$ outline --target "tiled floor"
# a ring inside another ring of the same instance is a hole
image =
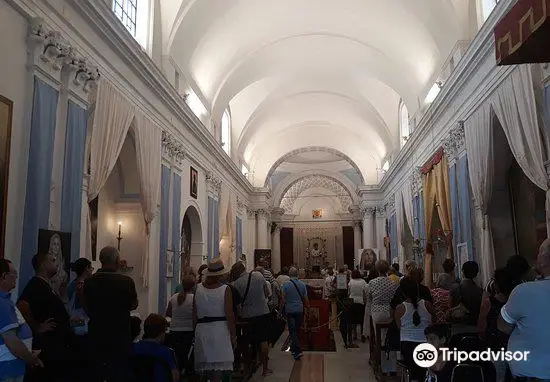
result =
[[[338,332],[335,334],[336,348],[337,352],[304,352],[304,356],[301,361],[295,362],[289,352],[283,352],[279,350],[286,334],[284,334],[274,348],[271,349],[270,356],[270,368],[274,370],[274,374],[265,378],[261,378],[261,370],[251,381],[282,382],[304,382],[308,381],[323,382],[365,382],[376,381],[372,371],[369,365],[369,354],[368,343],[363,344],[359,342],[359,348],[353,349],[344,349],[341,337]]]

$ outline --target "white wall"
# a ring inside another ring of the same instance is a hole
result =
[[[0,4],[0,37],[0,68],[2,68],[2,75],[0,75],[0,94],[13,101],[13,119],[12,123],[7,214],[7,224],[5,234],[5,257],[13,262],[15,267],[19,268],[22,229],[25,198],[30,126],[27,120],[32,103],[27,101],[27,97],[32,97],[32,93],[28,91],[26,61],[26,46],[25,42],[27,31],[26,20],[3,0]]]

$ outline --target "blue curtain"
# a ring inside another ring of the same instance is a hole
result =
[[[544,103],[543,107],[544,109],[545,125],[546,133],[549,137],[550,135],[550,85],[545,87],[544,92]]]
[[[219,244],[220,240],[219,229],[219,201],[215,200],[214,199],[213,208],[213,215],[214,213],[213,220],[213,256],[214,258],[219,257]]]
[[[242,232],[242,220],[241,218],[237,216],[236,219],[236,256],[238,260],[241,256],[243,251]]]
[[[419,195],[419,227],[421,242],[422,242],[424,247],[425,247],[426,242],[427,238],[426,231],[425,219],[424,210],[424,205],[423,190]]]
[[[213,236],[214,228],[213,230],[214,222],[214,199],[209,197],[208,200],[208,227],[207,225],[208,231],[207,250],[208,260],[209,260],[213,258]]]
[[[71,261],[77,260],[80,256],[81,206],[82,208],[82,188],[84,165],[84,159],[88,113],[86,109],[69,100],[68,104],[67,125],[65,147],[62,196],[61,215],[61,231],[67,232],[71,232]]]
[[[33,275],[33,271],[31,263],[32,257],[36,254],[38,247],[38,229],[49,229],[50,195],[56,120],[58,97],[58,91],[35,77],[34,82],[34,90],[27,177],[21,253],[21,262],[19,283],[22,289]]]
[[[391,258],[392,256],[391,262],[393,263],[396,258],[398,262],[399,260],[398,246],[397,227],[397,221],[396,214],[391,215],[390,224],[390,240]]]
[[[456,164],[453,164],[449,169],[449,183],[451,202],[452,223],[453,245],[453,252],[455,255],[455,264],[456,262],[456,257],[457,253],[456,248],[457,243],[461,242],[460,240],[461,236],[460,231],[459,202],[458,192],[457,185],[457,178],[456,173],[457,171]]]
[[[169,214],[170,202],[169,198],[170,194],[170,184],[171,170],[163,164],[161,172],[161,197],[160,230],[160,241],[159,264],[159,314],[163,314],[167,303],[167,286],[166,261],[167,257],[166,254],[168,247],[169,223]]]
[[[458,160],[458,183],[459,205],[459,209],[461,228],[460,232],[461,236],[461,242],[466,242],[468,247],[469,260],[473,260],[473,237],[472,228],[471,205],[470,188],[468,168],[468,162],[467,155],[465,155]]]
[[[174,252],[173,263],[174,276],[172,286],[174,290],[180,282],[180,273],[181,257],[179,252],[181,244],[181,228],[182,222],[180,217],[181,203],[181,178],[178,174],[174,174],[173,179],[173,194],[172,217],[172,249]]]

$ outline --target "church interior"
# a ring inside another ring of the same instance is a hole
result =
[[[310,312],[302,330],[303,358],[294,360],[288,350],[293,339],[282,329],[269,354],[271,373],[253,372],[223,380],[307,381],[414,381],[406,367],[383,371],[384,345],[366,307],[365,328],[351,347],[340,329],[344,314],[333,297],[326,295],[328,273],[359,271],[366,281],[365,296],[373,294],[368,276],[380,262],[396,266],[400,277],[414,261],[426,287],[438,288],[447,259],[456,265],[455,278],[461,283],[463,264],[475,262],[480,269],[474,280],[483,289],[512,256],[521,256],[533,268],[550,229],[550,67],[550,0],[277,0],[1,0],[0,5],[0,171],[0,257],[9,260],[19,276],[11,295],[14,303],[35,274],[35,254],[52,253],[59,262],[57,294],[75,277],[69,265],[84,257],[96,271],[101,268],[100,251],[108,246],[119,250],[119,272],[134,280],[139,305],[130,314],[145,320],[151,313],[163,315],[191,268],[199,277],[198,268],[219,258],[227,270],[242,262],[248,273],[259,267],[276,278],[292,270],[307,287]],[[503,381],[546,381],[550,375],[515,375],[513,366]],[[475,380],[465,376],[438,382]]]

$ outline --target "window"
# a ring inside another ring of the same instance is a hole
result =
[[[149,0],[113,0],[113,10],[118,19],[121,21],[124,26],[142,47],[147,49],[149,36]]]
[[[227,109],[223,114],[221,122],[221,140],[224,151],[229,155],[231,155],[231,130],[230,117]]]
[[[137,23],[137,0],[114,0],[113,5],[113,10],[115,14],[120,20],[126,28],[132,35],[132,36],[136,37]]]
[[[188,89],[188,94],[186,100],[188,105],[196,116],[200,119],[207,113],[207,111],[205,107],[199,98],[194,91],[190,89],[189,91]]]
[[[241,170],[242,174],[246,177],[248,177],[248,175],[249,171],[246,165],[244,164],[241,165]]]
[[[425,100],[426,103],[432,103],[435,99],[439,93],[441,89],[441,84],[436,82],[432,87],[428,93]]]
[[[401,147],[403,147],[407,141],[409,137],[410,133],[409,118],[408,110],[406,106],[403,101],[404,100],[401,100],[399,110],[399,121],[400,135]]]
[[[385,172],[387,172],[389,169],[389,161],[385,161],[385,162],[382,167],[382,171]]]
[[[482,10],[483,22],[486,21],[492,12],[499,0],[481,0],[482,2]]]

